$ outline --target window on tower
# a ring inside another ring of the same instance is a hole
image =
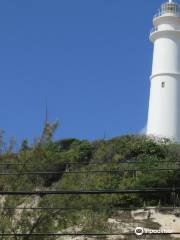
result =
[[[161,82],[163,83],[161,85],[163,89],[165,86],[165,82]]]

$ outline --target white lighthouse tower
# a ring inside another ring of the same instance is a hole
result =
[[[180,143],[180,12],[179,5],[171,0],[161,5],[161,8],[158,13],[154,16],[153,23],[154,27],[150,34],[150,39],[154,44],[153,64],[152,69],[152,74],[150,78],[151,85],[150,92],[149,111],[148,116],[147,131],[147,135],[169,138],[174,140]]]

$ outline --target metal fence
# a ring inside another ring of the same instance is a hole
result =
[[[39,171],[35,172],[22,171],[18,172],[11,172],[10,166],[21,166],[25,167],[32,166],[32,164],[12,163],[0,163],[0,166],[8,167],[5,172],[0,172],[0,176],[14,176],[37,175],[44,175],[81,174],[102,174],[106,173],[111,174],[115,174],[127,172],[143,172],[150,173],[155,172],[155,173],[172,171],[175,173],[180,172],[180,168],[175,166],[180,166],[180,161],[168,162],[170,161],[153,161],[151,162],[124,161],[117,163],[113,163],[120,166],[124,164],[129,165],[130,163],[131,168],[120,168],[117,170],[108,170],[66,171],[68,170],[55,172],[51,171],[49,172],[47,171],[43,172]],[[0,196],[40,196],[42,197],[48,195],[90,195],[95,196],[99,195],[128,194],[136,194],[134,193],[147,194],[151,193],[155,194],[158,193],[171,194],[173,197],[173,201],[172,206],[168,207],[164,207],[160,206],[156,207],[143,207],[140,209],[148,210],[152,209],[167,210],[173,210],[177,209],[180,210],[180,206],[176,206],[176,195],[180,193],[180,187],[174,186],[167,188],[154,188],[122,189],[109,189],[75,190],[69,190],[39,191],[0,191]],[[14,232],[10,233],[4,233],[0,233],[0,237],[24,237],[28,236],[45,237],[71,236],[78,237],[76,236],[93,237],[118,236],[132,236],[136,234],[134,232],[113,234],[114,233],[18,233]],[[76,211],[81,210],[100,211],[104,209],[108,210],[108,207],[94,207],[88,206],[80,208],[80,207],[74,208],[68,207],[64,208],[58,207],[1,207],[0,210],[20,210],[43,211],[51,211],[55,210],[62,211]],[[132,164],[137,164],[148,164],[161,163],[174,164],[175,168],[136,168],[132,169]],[[82,165],[80,166],[90,165],[113,164],[110,162],[90,162],[92,163],[86,162],[82,163],[76,162],[67,162],[66,165]],[[130,211],[139,209],[141,208],[129,207],[131,208],[124,207],[108,206],[115,211],[119,210],[126,211]],[[180,235],[180,232],[172,232],[170,233],[153,233],[150,235],[172,235],[170,234]],[[145,236],[149,233],[144,233]]]

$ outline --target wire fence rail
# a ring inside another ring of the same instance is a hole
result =
[[[15,236],[17,237],[34,236],[40,237],[49,236],[57,236],[55,237],[62,236],[71,236],[75,237],[82,236],[86,237],[89,236],[95,237],[102,236],[131,236],[135,235],[135,232],[131,232],[127,233],[121,232],[123,233],[0,233],[0,236],[3,237],[11,237]],[[180,235],[180,232],[163,232],[165,233],[159,232],[152,232],[151,234],[144,232],[143,235],[176,235]]]
[[[130,172],[150,172],[167,171],[175,171],[180,172],[180,169],[168,168],[161,168],[153,169],[155,168],[150,168],[148,169],[127,169],[109,170],[98,170],[80,171],[63,171],[53,172],[49,171],[45,172],[11,172],[0,172],[0,175],[4,176],[5,175],[33,175],[56,174],[56,175],[61,174],[80,174],[103,173],[113,173]]]
[[[85,237],[92,236],[90,237],[114,236],[132,236],[136,235],[135,232],[124,232],[120,233],[0,233],[0,236],[3,237],[21,237],[30,236],[43,237],[52,236],[50,237],[54,236],[56,237],[60,236],[64,236],[79,237],[77,236]],[[180,235],[180,232],[164,232],[152,231],[151,233],[145,232],[142,234],[143,236],[152,235],[156,236],[159,235]]]
[[[151,193],[180,193],[180,188],[178,187],[179,188],[173,187],[175,188],[160,188],[142,189],[118,189],[120,190],[115,189],[97,190],[65,190],[47,191],[0,191],[0,195],[39,195],[41,196],[48,195],[89,195],[116,194],[129,194],[140,193],[144,194]]]
[[[165,163],[170,163],[168,164],[175,163],[179,163],[180,165],[180,161],[175,160],[177,161],[171,160],[173,161],[163,160],[158,160],[144,161],[130,160],[115,162],[113,162],[109,160],[110,161],[92,162],[94,161],[89,162],[85,161],[79,162],[69,162],[71,161],[63,162],[59,162],[59,164],[72,165],[93,165],[112,164],[110,165],[115,164],[144,164]],[[36,166],[36,163],[33,164],[28,162],[22,163],[17,162],[17,163],[6,162],[2,162],[1,161],[0,166],[32,166]]]
[[[64,208],[56,207],[4,207],[0,208],[0,210],[13,210],[11,211],[18,210],[35,210],[40,211],[38,210],[47,211],[57,210],[64,211],[81,211],[83,210],[94,211],[109,210],[114,211],[112,210],[128,211],[132,211],[141,210],[145,211],[154,210],[180,210],[180,207],[156,207],[158,206],[152,207],[132,207],[130,208],[126,207],[122,207],[110,206],[108,207],[101,207],[97,208],[93,207],[68,207]]]
[[[87,174],[108,173],[112,174],[128,172],[157,172],[162,171],[167,172],[169,171],[180,172],[180,168],[174,169],[176,168],[150,168],[148,169],[126,169],[108,170],[98,170],[80,171],[49,171],[41,172],[43,171],[33,172],[0,172],[0,176],[14,176],[31,175],[54,175],[71,174]]]

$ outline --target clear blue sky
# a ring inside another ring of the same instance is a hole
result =
[[[144,0],[130,1],[112,0],[3,0],[0,3],[0,114],[0,128],[5,131],[7,138],[14,136],[19,143],[26,137],[31,141],[41,134],[45,116],[45,98],[48,98],[49,117],[50,121],[60,120],[61,125],[56,134],[56,138],[76,137],[82,139],[96,139],[103,138],[104,134],[108,138],[129,133],[137,133],[146,125],[149,93],[149,77],[151,69],[152,55],[152,45],[149,41],[149,32],[152,26],[152,18],[163,1],[155,0],[150,1]]]

